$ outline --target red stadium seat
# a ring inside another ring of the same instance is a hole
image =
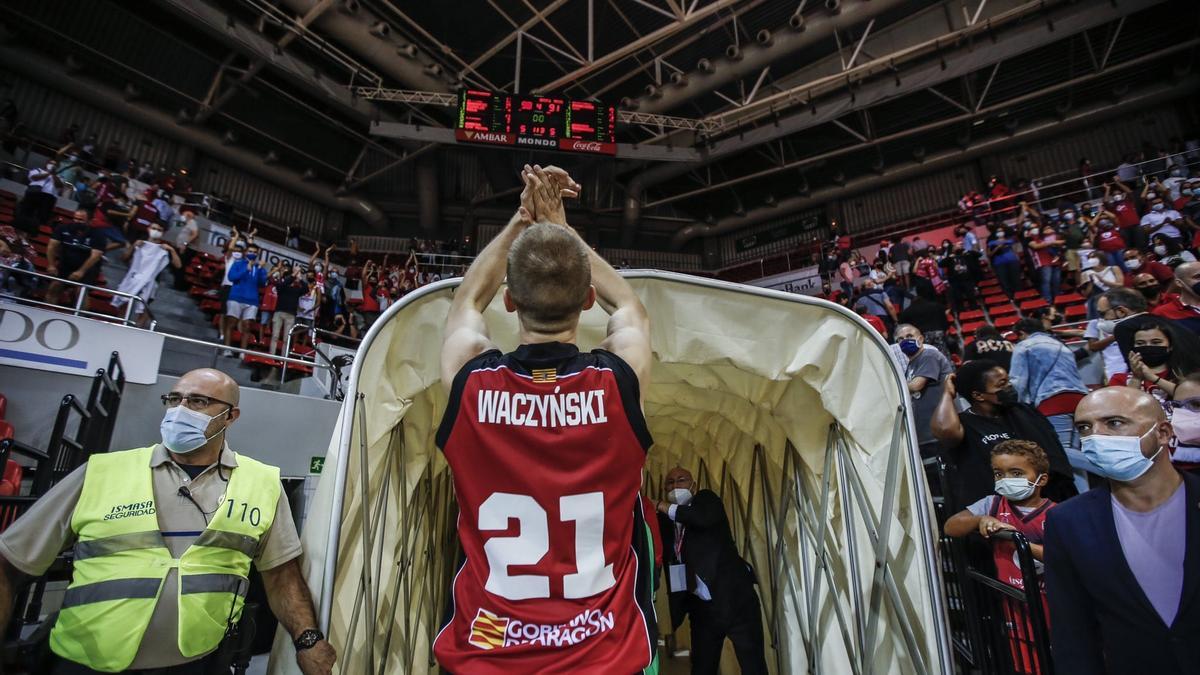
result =
[[[1009,303],[1008,298],[1003,293],[984,297],[985,304],[989,306]]]
[[[1019,306],[1022,311],[1026,312],[1046,307],[1050,305],[1043,299],[1039,297],[1038,298],[1021,302]]]
[[[973,334],[975,330],[987,323],[983,321],[977,321],[979,322],[965,323],[962,326],[962,330],[964,335]]]
[[[989,311],[992,317],[994,318],[999,316],[1015,314],[1017,313],[1017,308],[1010,303],[1005,304],[992,307],[989,307]]]
[[[1065,317],[1070,320],[1080,320],[1086,317],[1087,313],[1087,308],[1085,304],[1075,304],[1067,307],[1064,311]]]
[[[21,484],[23,477],[23,469],[21,465],[14,461],[7,461],[4,467],[2,475],[0,475],[0,496],[13,496],[19,494]]]
[[[1078,303],[1085,303],[1087,299],[1077,293],[1069,293],[1071,294],[1062,295],[1055,297],[1055,303],[1061,306],[1064,305],[1068,305]]]
[[[970,311],[965,311],[960,314],[960,320],[964,322],[984,319],[985,317],[983,310],[968,310]]]
[[[1018,322],[1019,318],[1015,315],[1000,317],[994,321],[994,325],[999,329],[1005,329],[1010,328]]]
[[[1028,289],[1022,290],[1014,294],[1014,298],[1017,300],[1026,300],[1038,297],[1040,293],[1036,290],[1032,289]]]

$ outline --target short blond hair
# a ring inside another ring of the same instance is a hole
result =
[[[514,241],[507,256],[507,281],[509,293],[524,327],[540,332],[558,332],[574,326],[586,300],[591,284],[589,252],[580,238],[562,226],[546,222],[538,222],[527,227]]]

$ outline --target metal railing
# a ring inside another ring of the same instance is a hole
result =
[[[59,283],[78,288],[72,314],[76,316],[92,317],[110,321],[119,320],[125,326],[137,325],[133,310],[137,302],[151,322],[152,329],[157,323],[149,307],[140,296],[58,277],[31,270],[0,264],[0,270]],[[84,300],[94,291],[114,297],[121,297],[127,300],[123,317],[83,309]],[[66,305],[57,304],[11,294],[5,291],[0,291],[0,298],[7,298],[20,303],[57,309],[68,309]]]

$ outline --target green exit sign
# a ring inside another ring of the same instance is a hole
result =
[[[321,474],[325,460],[325,457],[321,456],[314,456],[310,458],[310,474]]]

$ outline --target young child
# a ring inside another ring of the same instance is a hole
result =
[[[1035,443],[1022,440],[1010,440],[999,443],[992,451],[991,457],[996,493],[981,499],[947,520],[944,529],[946,534],[953,537],[963,537],[977,530],[986,540],[999,529],[1019,531],[1028,539],[1033,557],[1038,561],[1042,560],[1045,515],[1056,503],[1041,496],[1041,491],[1048,479],[1049,461],[1043,449]],[[1017,588],[1024,588],[1023,579],[1016,556],[1015,545],[1006,541],[995,541],[992,546],[999,580]]]

